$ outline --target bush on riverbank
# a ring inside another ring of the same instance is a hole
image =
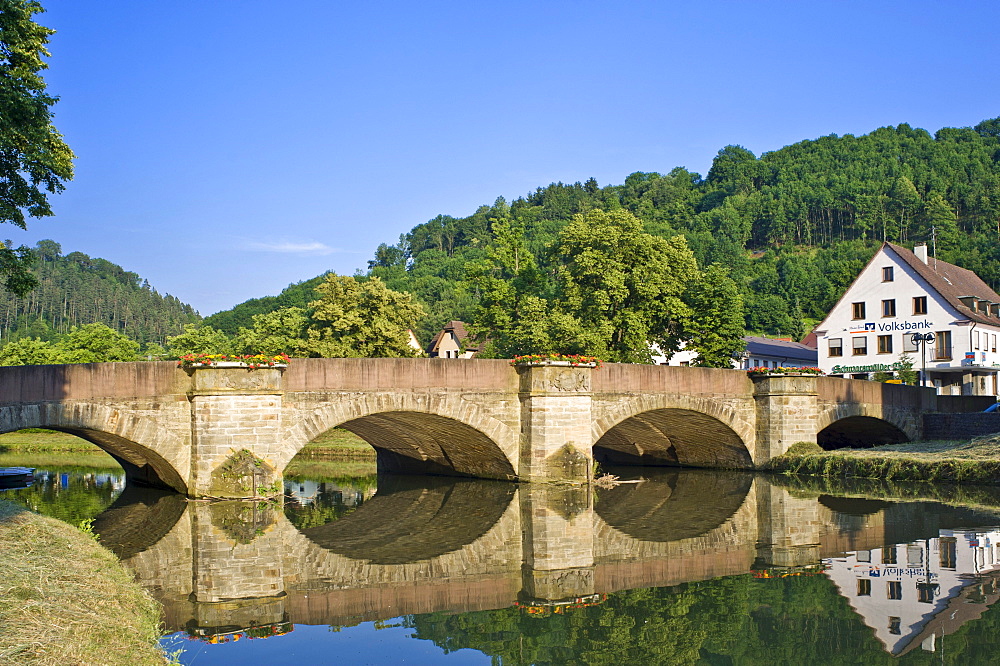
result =
[[[160,634],[160,613],[158,605],[133,579],[113,554],[84,532],[57,520],[32,513],[12,503],[0,499],[0,556],[4,573],[0,581],[0,663],[51,664],[165,664],[166,660],[158,642]]]
[[[881,446],[867,449],[839,449],[825,452],[814,444],[800,443],[793,445],[786,453],[771,460],[766,466],[768,470],[786,473],[840,478],[847,477],[922,482],[1000,485],[1000,434],[964,442],[944,441],[907,443]]]

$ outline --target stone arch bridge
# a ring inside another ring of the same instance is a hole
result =
[[[100,446],[120,462],[130,482],[169,488],[191,496],[239,497],[279,490],[283,468],[307,443],[331,428],[342,427],[362,437],[376,448],[380,471],[528,481],[589,481],[594,459],[605,463],[754,469],[798,442],[878,444],[921,437],[921,415],[936,408],[937,396],[929,389],[811,376],[778,376],[751,380],[740,370],[610,364],[597,369],[552,365],[513,367],[506,361],[439,359],[295,359],[288,368],[179,368],[170,362],[0,367],[0,433],[38,426],[73,433]]]

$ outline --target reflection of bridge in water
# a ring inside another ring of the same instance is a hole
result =
[[[117,553],[164,606],[168,629],[211,630],[281,623],[346,625],[409,614],[497,609],[525,600],[551,601],[642,587],[659,587],[746,573],[754,567],[815,565],[822,557],[933,536],[943,527],[975,526],[985,521],[980,513],[925,504],[892,504],[791,492],[750,474],[667,470],[642,482],[599,491],[596,498],[585,487],[435,479],[382,481],[378,493],[346,517],[328,524],[297,530],[278,508],[237,502],[189,503],[175,494],[142,495],[131,489],[94,523],[102,542]]]

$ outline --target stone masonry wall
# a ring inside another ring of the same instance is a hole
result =
[[[949,414],[927,414],[923,415],[924,429],[924,437],[929,440],[935,440],[964,439],[1000,433],[1000,412],[986,413],[977,413]]]

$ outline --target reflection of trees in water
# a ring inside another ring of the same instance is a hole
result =
[[[37,470],[34,484],[27,488],[8,490],[0,494],[0,498],[19,503],[39,513],[59,519],[74,525],[93,519],[113,503],[119,492],[115,487],[115,481],[120,484],[123,474],[119,467],[117,474],[91,471],[82,472],[78,471],[60,473]]]
[[[303,501],[286,491],[284,502],[284,512],[287,519],[299,530],[320,526],[340,520],[358,508],[366,501],[366,495],[374,484],[366,477],[355,480],[349,479],[339,480],[317,481],[317,492],[307,501]],[[313,481],[306,478],[306,482]]]
[[[898,482],[888,479],[832,478],[816,476],[779,474],[769,476],[769,482],[780,487],[817,494],[838,495],[851,495],[895,501],[914,500],[932,500],[949,503],[975,504],[985,511],[991,511],[1000,516],[1000,486],[958,485],[925,483],[908,481]]]
[[[321,547],[347,557],[382,564],[401,564],[440,556],[474,542],[496,524],[514,497],[516,486],[507,482],[386,476],[380,477],[378,493],[344,519],[301,530],[307,537]]]
[[[645,541],[668,542],[700,536],[720,526],[735,514],[743,504],[753,482],[753,475],[748,473],[653,468],[640,471],[644,482],[636,484],[623,484],[613,488],[599,490],[594,509],[606,523],[631,537]],[[624,478],[637,473],[634,468],[608,468],[612,472]]]
[[[993,663],[995,637],[1000,629],[1000,605],[991,607],[980,620],[968,623],[946,638],[948,651],[939,655],[916,650],[899,658],[891,657],[826,576],[757,580],[749,576],[737,576],[666,588],[641,589],[610,594],[604,604],[541,617],[530,615],[516,608],[451,615],[446,613],[409,616],[405,621],[417,638],[430,640],[447,651],[471,647],[510,665],[580,663],[605,664],[860,664],[899,665],[940,663],[953,664]]]

